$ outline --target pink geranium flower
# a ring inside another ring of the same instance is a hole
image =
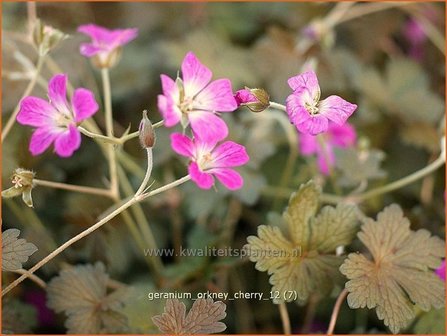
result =
[[[291,78],[288,81],[289,86],[294,90],[292,94],[287,97],[286,110],[289,116],[290,121],[294,124],[300,132],[308,134],[315,135],[327,131],[329,126],[329,120],[339,125],[343,125],[351,114],[356,110],[357,105],[348,102],[338,96],[332,95],[325,99],[320,101],[320,89],[316,75],[314,71],[309,71]]]
[[[247,154],[244,146],[231,141],[226,141],[217,146],[218,138],[211,140],[203,140],[196,135],[193,140],[186,136],[179,133],[175,133],[171,135],[171,146],[176,153],[191,159],[188,169],[192,180],[202,189],[210,189],[214,184],[214,176],[226,187],[231,190],[240,189],[243,185],[243,180],[239,173],[229,167],[239,166],[248,162],[249,158]]]
[[[444,282],[446,279],[446,264],[444,259],[440,267],[436,269],[436,273]]]
[[[165,75],[161,75],[161,79],[163,94],[158,96],[158,107],[163,117],[165,126],[171,127],[181,122],[185,128],[189,123],[194,132],[206,141],[216,138],[220,140],[225,138],[228,134],[228,129],[224,121],[216,115],[216,112],[232,112],[238,107],[235,99],[233,96],[231,82],[227,79],[220,79],[210,82],[212,77],[212,72],[200,62],[191,51],[185,57],[181,65],[182,79],[178,78],[176,81]]]
[[[81,135],[77,128],[77,124],[93,115],[98,109],[98,105],[92,92],[83,88],[75,89],[70,106],[66,98],[66,90],[67,76],[63,74],[59,74],[50,79],[48,86],[48,92],[49,102],[38,97],[29,96],[24,98],[21,102],[17,120],[20,124],[32,126],[36,128],[31,138],[29,148],[32,155],[38,155],[42,153],[54,142],[55,152],[62,157],[69,157],[80,147],[81,139]]]
[[[316,154],[319,169],[322,174],[327,175],[329,174],[329,168],[333,166],[335,162],[334,148],[346,148],[354,145],[356,140],[356,133],[354,127],[347,123],[341,126],[333,123],[330,123],[328,127],[328,131],[324,134],[319,135],[325,143],[324,148],[316,136],[304,133],[300,134],[300,151],[305,156],[311,156]]]
[[[88,36],[93,40],[89,43],[82,43],[80,47],[80,52],[83,56],[95,58],[97,64],[101,67],[111,67],[116,63],[119,56],[121,47],[133,40],[138,36],[138,29],[134,28],[128,29],[120,29],[110,30],[94,24],[88,24],[86,25],[82,25],[78,27],[78,31]]]

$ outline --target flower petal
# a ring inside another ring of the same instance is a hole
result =
[[[311,117],[305,121],[301,123],[296,125],[297,128],[300,132],[312,135],[316,135],[323,132],[326,132],[328,128],[328,119],[324,116],[320,114],[316,114],[318,115],[309,116]]]
[[[299,143],[300,151],[302,155],[307,156],[311,155],[317,152],[318,146],[318,141],[316,137],[316,136],[304,133],[300,133],[299,138]]]
[[[176,153],[183,156],[187,157],[192,158],[195,156],[195,148],[194,144],[191,139],[186,136],[179,133],[175,133],[170,135],[171,141],[171,146]]]
[[[343,125],[356,109],[358,105],[350,103],[338,96],[333,95],[319,102],[319,113],[325,116],[332,121],[339,125]]]
[[[233,169],[223,168],[217,168],[209,170],[209,172],[216,176],[217,179],[226,187],[230,190],[235,190],[240,189],[243,185],[243,180],[240,174],[234,170]]]
[[[218,146],[213,152],[213,166],[217,168],[220,167],[231,167],[243,165],[249,161],[249,157],[244,146],[231,141],[226,141]]]
[[[80,51],[81,55],[88,57],[91,57],[105,50],[104,49],[98,46],[96,46],[90,43],[82,43],[80,46]]]
[[[329,175],[330,169],[328,168],[333,166],[335,162],[335,155],[333,151],[333,149],[330,143],[326,143],[326,144],[325,148],[318,147],[317,157],[317,161],[320,172],[325,175]]]
[[[103,27],[93,24],[85,24],[87,25],[82,25],[78,27],[77,31],[84,34],[88,36],[95,42],[104,41],[108,41],[108,35],[110,34],[110,30],[107,29]]]
[[[42,127],[35,130],[32,135],[29,146],[29,149],[32,155],[35,156],[43,153],[51,144],[57,137],[59,133],[57,130],[50,128],[46,127]]]
[[[95,99],[93,92],[89,90],[83,88],[79,88],[75,90],[72,99],[72,105],[76,122],[80,122],[90,117],[96,113],[99,108],[98,104]]]
[[[188,168],[189,174],[191,178],[200,188],[205,189],[209,189],[213,186],[214,182],[214,179],[211,174],[200,171],[200,170],[196,162],[191,162]]]
[[[307,98],[306,90],[304,89],[301,91],[297,91],[288,96],[286,100],[286,111],[288,115],[291,122],[296,125],[302,123],[311,118],[311,116],[305,107],[303,100]]]
[[[328,128],[328,132],[330,135],[330,142],[335,146],[343,148],[348,147],[354,145],[356,138],[356,132],[354,127],[348,123],[346,123],[341,126],[331,122]]]
[[[228,128],[223,120],[212,113],[208,112],[193,111],[187,114],[192,128],[195,134],[204,142],[212,142],[216,143],[221,140],[227,137],[228,133]]]
[[[234,95],[234,97],[236,101],[238,106],[239,106],[242,104],[246,104],[252,102],[257,102],[259,101],[255,95],[250,92],[250,90],[246,89],[240,89],[242,90],[238,90]]]
[[[28,96],[23,99],[20,103],[20,108],[19,112],[17,116],[17,120],[20,124],[38,127],[50,126],[54,123],[54,119],[57,118],[58,113],[56,109],[50,104],[46,101],[38,97]]]
[[[166,96],[162,95],[158,95],[158,100],[157,102],[158,108],[164,120],[164,126],[169,127],[171,127],[175,125],[180,121],[181,117],[181,112],[177,107],[177,106],[172,103],[172,100],[168,99]]]
[[[62,133],[58,135],[55,141],[55,150],[58,155],[62,157],[69,157],[80,147],[81,141],[81,136],[79,132],[74,124],[69,124],[67,130]]]
[[[303,88],[307,89],[310,93],[312,98],[319,97],[320,91],[320,89],[317,77],[314,71],[308,71],[288,79],[288,84],[294,91],[298,89]]]
[[[66,95],[66,90],[67,76],[64,74],[59,74],[52,77],[49,82],[48,87],[48,95],[50,102],[59,112],[64,114],[70,117],[70,112],[68,106]]]
[[[212,77],[212,72],[198,60],[194,53],[188,52],[183,60],[181,68],[182,72],[182,76],[185,92],[185,96],[189,97],[193,97],[205,87],[210,81]]]
[[[232,88],[230,80],[226,79],[220,79],[212,82],[201,91],[194,99],[194,108],[199,109],[216,112],[230,112],[235,110],[238,106],[236,100],[233,95]]]

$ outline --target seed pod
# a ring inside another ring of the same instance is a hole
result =
[[[139,128],[139,138],[141,146],[146,149],[147,148],[151,148],[154,146],[155,142],[156,139],[154,130],[151,122],[147,116],[147,112],[145,109],[143,112],[143,117],[140,123]]]

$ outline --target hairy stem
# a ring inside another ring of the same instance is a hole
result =
[[[339,295],[334,306],[329,325],[327,333],[327,335],[332,335],[334,330],[338,315],[342,304],[346,297],[348,293],[347,289],[343,289],[343,290]]]
[[[22,275],[5,288],[2,293],[2,297],[28,277],[54,258],[76,242],[90,234],[133,205],[150,197],[158,194],[175,187],[190,180],[190,176],[188,175],[169,184],[149,192],[142,194],[136,194],[126,202],[112,212],[96,223],[60,246],[35,265],[29,269],[28,273]]]
[[[37,179],[34,179],[33,181],[35,185],[40,186],[71,191],[88,194],[92,194],[94,195],[110,197],[110,191],[111,190],[92,187],[83,186],[67,184],[63,183],[49,181]]]
[[[291,325],[290,320],[287,309],[286,304],[283,302],[278,305],[278,306],[282,322],[284,334],[286,335],[290,335],[291,333]]]
[[[109,70],[105,68],[101,70],[103,89],[104,101],[105,113],[106,131],[106,135],[110,138],[114,138],[113,125],[112,100],[111,93],[111,87],[110,83]],[[117,173],[117,169],[116,154],[114,146],[109,144],[107,147],[108,159],[110,178],[110,188],[111,194],[117,198],[119,197],[119,190]]]
[[[45,58],[44,56],[39,56],[33,77],[26,88],[19,102],[12,113],[4,127],[2,133],[1,139],[3,143],[14,125],[18,114],[19,113],[22,99],[30,95],[36,84]]]
[[[38,286],[44,289],[46,288],[46,283],[40,278],[34,274],[30,274],[28,275],[28,271],[24,269],[17,269],[19,270],[14,270],[11,272],[16,273],[22,275],[27,275],[31,281],[35,282]]]

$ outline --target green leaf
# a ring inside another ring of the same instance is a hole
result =
[[[16,229],[8,229],[2,233],[2,269],[8,271],[12,271],[22,269],[22,264],[26,262],[32,254],[36,252],[39,249],[33,244],[28,242],[24,239],[17,239],[20,234],[20,230]]]
[[[371,253],[373,260],[371,261],[362,254],[351,253],[339,269],[350,280],[345,284],[348,291],[348,303],[351,308],[376,308],[377,315],[392,332],[396,333],[407,326],[409,322],[414,316],[414,305],[418,306],[425,311],[435,308],[442,308],[445,303],[445,284],[432,270],[439,266],[445,253],[445,243],[440,238],[432,236],[425,230],[411,231],[409,222],[403,215],[402,211],[398,205],[391,205],[383,210],[378,216],[377,221],[366,218],[358,236]]]
[[[349,244],[357,232],[357,208],[352,205],[340,205],[335,208],[330,206],[325,206],[317,217],[318,201],[320,194],[320,189],[312,181],[301,186],[299,190],[291,196],[288,207],[278,225],[262,225],[258,227],[257,236],[251,236],[247,238],[248,243],[245,247],[250,260],[256,263],[256,269],[271,274],[270,279],[272,286],[272,291],[280,293],[279,297],[275,297],[273,302],[277,303],[294,300],[295,293],[299,301],[305,301],[311,293],[318,291],[320,293],[330,290],[338,273],[338,268],[341,263],[341,257],[335,255],[335,249],[340,246]],[[270,215],[270,221],[276,216]]]
[[[109,277],[105,272],[105,267],[101,262],[94,265],[82,265],[69,268],[61,271],[59,276],[52,279],[47,288],[48,302],[48,306],[58,312],[64,312],[68,317],[65,324],[69,333],[80,333],[84,334],[125,332],[127,329],[127,319],[120,311],[124,303],[127,299],[127,288],[123,287],[109,294],[108,289]]]
[[[185,304],[176,299],[167,299],[165,309],[163,314],[152,317],[153,322],[157,325],[161,332],[168,334],[175,335],[206,334],[210,334],[222,332],[226,329],[226,325],[220,321],[226,317],[226,305],[220,301],[215,302],[211,299],[198,299],[195,301],[187,315],[186,314],[186,308]]]
[[[344,149],[335,149],[336,159],[336,167],[340,170],[341,174],[338,180],[339,185],[345,187],[353,187],[357,186],[361,183],[371,180],[382,178],[386,175],[385,171],[380,168],[381,164],[385,157],[384,153],[382,151],[374,149],[359,150],[354,148],[348,148]]]
[[[31,305],[22,302],[14,298],[8,297],[2,300],[2,334],[31,334],[33,329],[37,324],[37,312],[35,307]]]
[[[434,309],[429,311],[425,313],[419,318],[414,327],[413,330],[416,334],[446,334],[445,323],[445,308],[441,309]]]

